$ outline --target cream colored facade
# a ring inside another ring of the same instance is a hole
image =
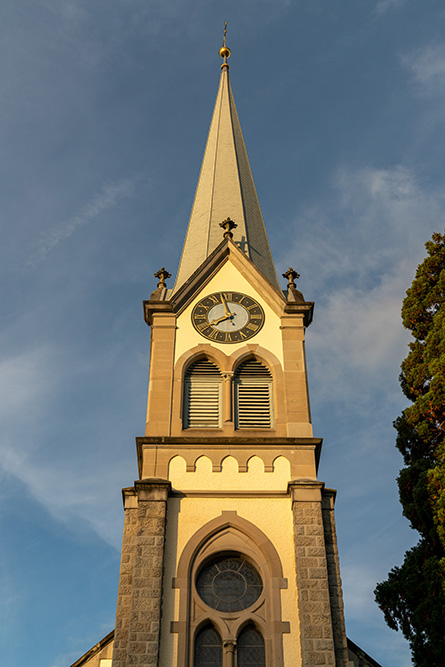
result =
[[[168,527],[166,537],[166,544],[175,544],[175,555],[167,551],[165,578],[166,583],[163,593],[164,614],[175,620],[179,620],[179,596],[176,590],[169,590],[168,581],[173,577],[177,567],[178,557],[184,547],[198,529],[217,516],[221,515],[221,507],[223,502],[224,511],[236,513],[259,528],[275,545],[283,563],[283,574],[287,578],[288,588],[282,591],[282,608],[283,618],[289,622],[291,633],[299,634],[298,612],[296,603],[298,594],[294,575],[295,563],[293,537],[292,514],[289,510],[289,498],[283,493],[267,498],[251,496],[234,498],[227,495],[203,499],[202,497],[188,497],[183,500],[177,499],[169,506],[167,520]],[[166,667],[178,664],[178,645],[177,636],[170,633],[168,626],[165,622],[162,627],[159,666]],[[301,657],[298,642],[293,641],[291,634],[283,634],[283,645],[284,665],[301,665]],[[236,474],[232,468],[233,485],[237,485]],[[177,542],[175,533],[177,525]]]

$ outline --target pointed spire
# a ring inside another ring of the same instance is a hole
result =
[[[233,240],[256,265],[265,276],[276,288],[280,289],[264,225],[230,84],[228,59],[232,53],[226,45],[226,34],[227,24],[225,24],[223,43],[219,53],[223,60],[220,83],[189,223],[173,293],[181,286],[221,242],[221,233],[220,224],[229,217],[238,224],[233,233]]]

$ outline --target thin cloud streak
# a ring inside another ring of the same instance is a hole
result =
[[[135,183],[139,178],[139,174],[131,178],[125,179],[117,183],[105,184],[102,188],[83,209],[79,214],[61,225],[54,227],[48,232],[42,235],[35,252],[29,259],[27,263],[28,267],[33,268],[40,262],[59,244],[70,237],[79,229],[90,223],[104,211],[109,209],[115,207],[120,199],[133,196]]]

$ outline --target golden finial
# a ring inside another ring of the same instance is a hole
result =
[[[226,45],[227,22],[225,22],[224,27],[224,32],[223,37],[222,46],[219,51],[219,55],[223,58],[224,61],[222,67],[221,65],[221,69],[225,68],[229,69],[229,65],[227,64],[227,60],[230,56],[231,55],[231,51]]]

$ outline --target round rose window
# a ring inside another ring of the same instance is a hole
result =
[[[226,556],[214,560],[204,566],[200,571],[197,577],[196,584],[197,591],[205,603],[214,609],[224,612],[240,611],[249,607],[258,599],[263,589],[261,578],[256,569],[243,558],[235,556]]]

